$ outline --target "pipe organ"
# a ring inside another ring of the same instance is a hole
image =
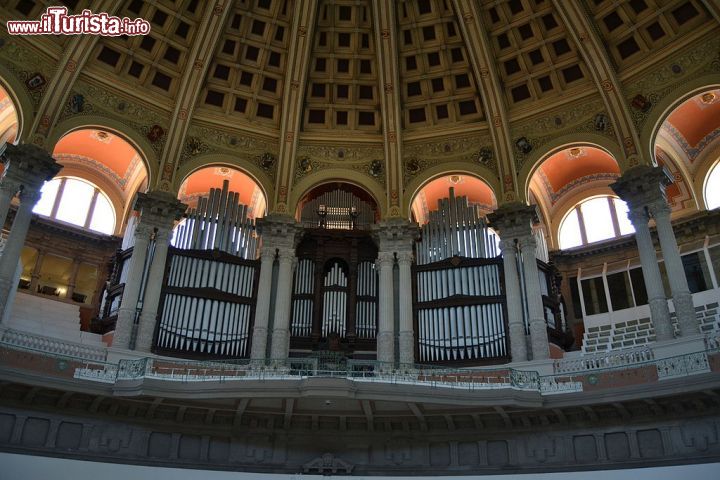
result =
[[[291,315],[291,349],[297,353],[318,350],[340,349],[347,353],[363,351],[371,355],[375,348],[378,312],[378,282],[375,264],[377,249],[367,228],[375,219],[375,210],[371,205],[352,193],[340,189],[324,193],[307,202],[301,210],[302,222],[306,228],[296,252],[298,261],[294,276]]]
[[[304,204],[301,210],[301,221],[303,226],[311,228],[346,229],[365,228],[375,222],[375,211],[369,203],[357,197],[351,192],[340,189],[336,189],[322,194]]]
[[[211,189],[208,196],[199,198],[197,207],[188,211],[187,218],[176,227],[172,247],[169,251],[155,338],[156,353],[218,357],[248,357],[255,302],[259,264],[257,259],[258,240],[253,219],[248,216],[248,207],[237,202],[240,194],[228,191],[228,181],[224,181],[222,189]]]
[[[470,362],[507,360],[508,355],[506,328],[506,316],[504,288],[501,275],[503,262],[499,256],[496,236],[487,226],[475,206],[470,205],[466,197],[455,197],[454,189],[450,188],[449,197],[438,201],[438,209],[430,213],[428,223],[421,227],[421,239],[415,244],[416,262],[414,269],[414,308],[417,343],[416,358],[421,363]]]

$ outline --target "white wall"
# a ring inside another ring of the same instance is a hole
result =
[[[510,480],[516,478],[523,480],[663,480],[689,479],[696,480],[717,479],[720,468],[720,463],[696,465],[587,472],[475,476],[431,477],[398,477],[338,476],[328,477],[304,475],[290,475],[205,471],[91,462],[45,457],[0,453],[0,480],[74,480],[95,478],[105,480],[140,480],[144,479],[159,480],[194,480],[200,478],[204,480],[273,480],[277,479],[294,480],[326,479],[369,480],[397,479],[414,480],[440,480],[447,477],[456,480]]]

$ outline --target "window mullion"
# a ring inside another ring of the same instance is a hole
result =
[[[68,178],[62,178],[58,187],[51,211],[49,217],[52,218],[56,218],[57,212],[58,211],[62,195],[63,195],[67,179]]]
[[[586,245],[588,244],[587,233],[585,227],[584,218],[579,204],[575,208],[578,218],[578,223],[580,231],[582,244]]]
[[[94,212],[98,197],[99,193],[99,189],[95,188],[92,199],[91,199],[88,210],[86,218],[84,225],[84,228],[89,228]]]
[[[621,235],[618,217],[617,216],[617,211],[615,207],[615,203],[613,197],[607,197],[607,199],[613,226],[614,234],[615,237],[620,237]]]

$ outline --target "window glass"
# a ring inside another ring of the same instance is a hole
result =
[[[607,197],[599,197],[583,202],[580,207],[583,215],[587,239],[589,243],[603,240],[613,238],[615,234]]]
[[[582,312],[582,308],[581,303],[577,281],[577,277],[571,277],[569,280],[569,284],[571,291],[571,296],[572,300],[574,317],[577,319],[581,319],[583,317]]]
[[[633,307],[632,293],[630,286],[630,279],[627,271],[622,271],[607,276],[608,287],[612,309],[616,311],[628,308]]]
[[[44,184],[41,190],[41,197],[33,209],[33,212],[41,215],[48,216],[50,215],[52,210],[61,180],[59,179],[54,179]]]
[[[115,227],[115,210],[106,195],[92,184],[80,179],[67,177],[54,179],[43,186],[41,198],[35,206],[33,212],[81,227],[85,227],[92,202],[97,192],[97,196],[92,216],[88,225],[89,229],[107,234],[113,234]],[[53,216],[53,209],[57,203],[57,210]],[[64,186],[61,192],[60,187],[64,181]]]
[[[84,226],[91,201],[95,191],[94,187],[88,183],[73,179],[67,178],[65,186],[60,201],[57,213],[55,218],[79,226]]]
[[[713,271],[714,269],[716,281],[720,282],[720,245],[718,245],[708,249],[710,255]]]
[[[587,279],[581,281],[582,291],[586,314],[589,315],[599,314],[608,312],[607,298],[606,298],[602,276],[593,278]]]
[[[577,212],[576,210],[572,210],[565,218],[560,228],[559,235],[559,243],[561,249],[566,249],[582,245],[582,240]]]
[[[712,283],[708,266],[703,251],[700,251],[687,254],[681,257],[688,283],[689,288],[691,293],[695,293],[711,289],[712,287]]]
[[[89,228],[96,231],[110,235],[114,232],[115,218],[115,213],[113,208],[108,199],[101,193],[98,195]]]
[[[613,199],[614,206],[617,216],[620,232],[621,235],[625,235],[630,234],[635,232],[634,228],[631,222],[628,217],[628,209],[627,204],[623,201],[619,199]]]
[[[709,175],[705,187],[705,197],[706,205],[709,210],[720,207],[720,164],[716,164]]]
[[[632,268],[629,273],[632,284],[633,292],[636,306],[644,305],[648,303],[648,297],[645,286],[644,279],[642,271],[640,267]]]

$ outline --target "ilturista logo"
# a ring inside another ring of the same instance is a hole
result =
[[[76,15],[69,15],[67,7],[61,6],[48,7],[46,12],[36,21],[7,21],[7,30],[10,35],[77,35],[82,34],[110,36],[130,35],[128,36],[146,35],[151,31],[151,25],[147,20],[113,16],[103,12],[95,13],[87,9]]]

